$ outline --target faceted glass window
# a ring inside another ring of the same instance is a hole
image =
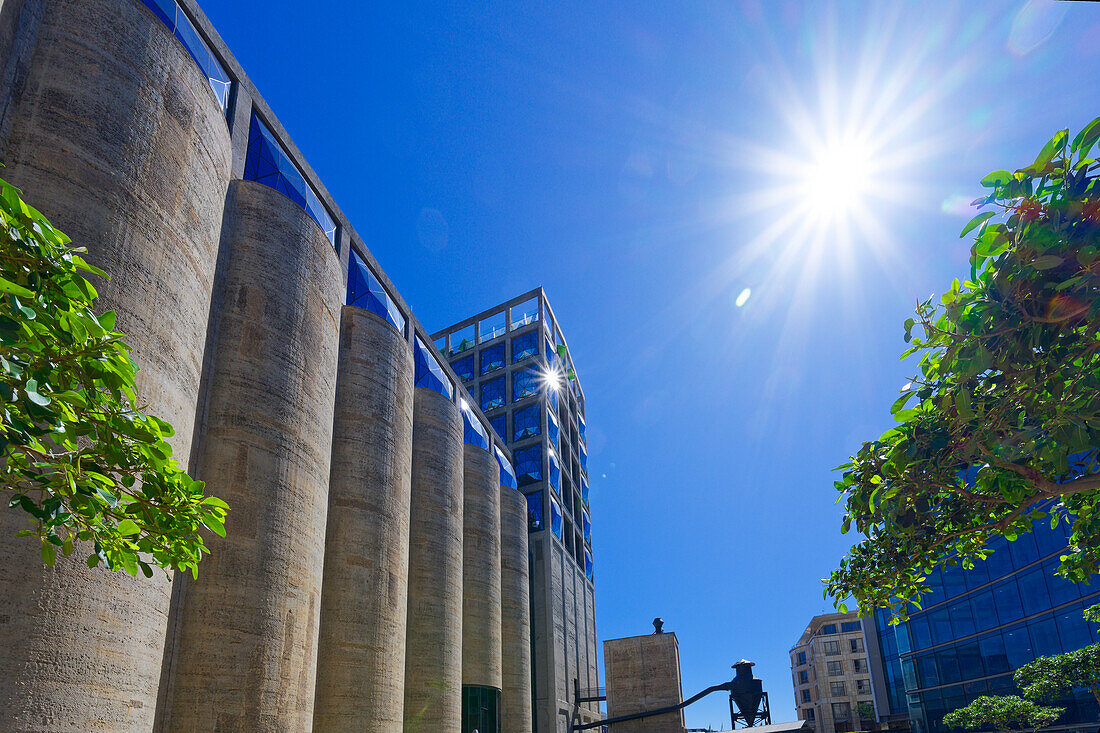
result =
[[[450,379],[443,371],[431,350],[424,345],[420,338],[416,336],[414,347],[415,372],[414,381],[414,386],[428,388],[443,394],[449,399],[453,399],[453,386]]]
[[[583,414],[578,414],[578,431],[581,439],[584,440],[586,439],[586,423]]]
[[[461,404],[464,426],[464,441],[466,444],[473,445],[487,451],[489,450],[489,439],[484,427],[475,415],[469,405],[462,399]]]
[[[359,307],[380,315],[392,324],[399,332],[404,333],[406,320],[395,303],[357,253],[353,249],[350,254],[348,286],[347,293],[347,305]]]
[[[479,323],[479,343],[483,343],[503,335],[506,333],[505,318],[505,314],[502,310],[501,312],[484,319]]]
[[[590,506],[589,497],[589,487],[588,482],[586,477],[581,477],[581,494],[582,500],[585,506]]]
[[[500,484],[505,487],[512,488],[517,488],[517,481],[510,463],[502,451],[498,448],[494,447],[494,454],[497,460],[500,472]]]
[[[496,345],[483,349],[480,355],[480,373],[484,375],[496,370],[503,368],[505,365],[505,347],[504,342]]]
[[[561,474],[559,462],[555,454],[551,451],[549,454],[549,482],[552,488],[560,495],[560,484]]]
[[[581,467],[586,475],[588,471],[588,458],[586,449],[584,445],[580,445],[579,448],[580,457],[580,461]]]
[[[538,320],[538,299],[536,297],[510,308],[510,322],[512,330],[517,329],[534,322]]]
[[[537,354],[537,331],[531,331],[517,336],[512,339],[512,359],[513,363],[517,362]]]
[[[505,406],[505,376],[500,377],[481,384],[481,394],[480,403],[482,412]]]
[[[542,448],[539,443],[526,448],[516,449],[513,453],[518,482],[521,486],[543,480],[542,465]]]
[[[587,512],[582,512],[583,522],[583,534],[585,541],[590,544],[592,539],[591,532],[591,522]]]
[[[472,380],[474,376],[474,359],[472,355],[456,361],[451,364],[458,377],[464,380]]]
[[[551,445],[560,450],[559,437],[559,429],[557,419],[553,412],[548,412],[548,419],[547,423],[548,431],[548,437]]]
[[[539,375],[537,370],[530,368],[524,368],[518,370],[513,373],[513,401],[517,401],[538,394],[539,392]]]
[[[162,21],[181,43],[206,77],[223,111],[227,110],[231,81],[228,74],[186,15],[174,0],[143,0],[144,4]]]
[[[456,355],[466,351],[476,346],[474,342],[475,329],[473,324],[472,324],[455,332],[450,335],[450,355]]]
[[[548,338],[544,338],[544,356],[547,364],[551,369],[555,368],[558,362],[558,359],[556,351],[552,343]]]
[[[307,212],[319,225],[330,242],[335,244],[336,224],[300,171],[287,155],[274,136],[254,113],[251,122],[245,166],[244,179],[259,182],[284,194]]]
[[[594,575],[593,562],[591,552],[586,549],[584,552],[585,573],[588,580],[594,580]]]
[[[556,389],[549,389],[548,392],[548,399],[551,409],[556,411],[558,407],[558,393]]]
[[[489,419],[490,426],[501,440],[506,442],[506,424],[507,414],[501,414]]]
[[[528,516],[528,524],[529,532],[537,532],[544,529],[543,510],[542,491],[536,493],[526,495]]]
[[[522,439],[540,434],[540,407],[537,403],[527,407],[515,410],[513,414],[513,440],[517,441]]]
[[[562,513],[560,508],[556,501],[551,496],[550,500],[551,514],[551,528],[555,536],[562,540],[563,534],[563,528]]]

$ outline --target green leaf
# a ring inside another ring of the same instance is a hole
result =
[[[960,234],[960,238],[964,237],[968,233],[984,223],[994,216],[996,212],[988,211],[979,214],[971,219],[963,229]]]
[[[40,553],[42,558],[46,565],[53,566],[56,559],[56,553],[52,544],[45,543],[41,546]]]
[[[1004,185],[1013,180],[1013,174],[1006,170],[998,170],[990,173],[983,177],[980,182],[983,187],[994,188]]]
[[[52,400],[49,396],[43,395],[38,392],[38,385],[37,380],[29,379],[24,386],[24,392],[30,401],[40,406],[45,406],[50,404]]]
[[[130,536],[138,534],[141,532],[141,528],[136,522],[131,519],[124,519],[116,526],[116,531],[123,536]]]
[[[1100,116],[1090,122],[1080,131],[1071,144],[1071,151],[1083,157],[1088,155],[1092,147],[1100,137]]]
[[[26,298],[34,298],[36,293],[24,287],[3,278],[0,278],[0,293],[7,293]]]
[[[1063,258],[1055,255],[1044,255],[1035,259],[1031,264],[1032,267],[1037,270],[1048,270],[1059,266],[1064,262]]]

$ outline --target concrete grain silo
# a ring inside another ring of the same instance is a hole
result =
[[[7,0],[0,5],[0,126],[1,176],[24,191],[24,198],[88,251],[87,260],[111,274],[109,283],[92,275],[99,293],[98,311],[113,310],[140,369],[136,382],[149,411],[172,422],[176,431],[170,442],[181,465],[188,466],[225,195],[230,173],[230,137],[223,108],[208,79],[172,32],[145,6],[132,0]],[[44,568],[36,542],[14,535],[30,526],[24,513],[0,508],[0,649],[0,730],[151,730],[156,705],[171,587],[161,572],[150,579],[85,566],[91,547],[79,542],[76,553]]]
[[[199,463],[199,476],[232,507],[225,525],[227,537],[212,537],[197,580],[184,584],[175,612],[179,614],[178,647],[169,666],[169,700],[165,731],[260,730],[310,730],[312,720],[339,339],[338,328],[343,291],[340,264],[332,245],[311,215],[286,196],[261,183],[235,180],[228,189],[222,245],[227,252]]]
[[[322,594],[314,731],[402,733],[403,721],[413,422],[413,356],[404,334],[404,318],[395,323],[364,308],[348,305],[343,308],[330,484],[324,579]]]
[[[516,489],[517,482],[508,459],[498,449],[495,454],[500,468],[501,580],[501,625],[502,657],[501,730],[505,733],[529,733],[532,729],[531,650],[527,504],[526,497]]]
[[[431,348],[416,338],[414,345],[415,366],[409,576],[405,670],[404,715],[406,733],[459,733],[462,687],[463,509],[463,426],[459,407],[453,401],[453,385],[438,365]]]

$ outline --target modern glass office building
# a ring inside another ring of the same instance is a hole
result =
[[[569,733],[573,721],[593,722],[600,716],[598,703],[577,704],[575,690],[598,688],[594,602],[594,578],[584,395],[563,334],[542,288],[537,288],[434,334],[433,340],[498,434],[512,451],[519,488],[527,497],[530,559],[535,731]]]
[[[970,571],[955,567],[927,578],[931,593],[923,600],[924,610],[912,615],[908,622],[890,626],[890,615],[881,609],[875,613],[875,625],[865,624],[876,711],[880,721],[908,721],[913,733],[943,733],[942,716],[981,695],[1017,694],[1011,673],[1034,658],[1071,651],[1100,640],[1100,629],[1082,618],[1082,609],[1100,601],[1100,583],[1073,584],[1054,574],[1068,540],[1064,523],[1052,530],[1046,517],[1034,522],[1033,532],[1010,542],[998,540],[990,557]],[[1054,703],[1067,710],[1054,728],[1095,732],[1100,720],[1100,710],[1089,692],[1080,691]]]

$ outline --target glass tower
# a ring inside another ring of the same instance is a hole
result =
[[[540,733],[569,733],[573,721],[594,722],[600,714],[598,703],[577,704],[575,692],[598,688],[594,602],[594,577],[586,439],[585,398],[566,342],[543,290],[537,288],[432,335],[436,347],[451,365],[492,426],[512,452],[518,485],[527,498],[530,548],[534,730]]]

